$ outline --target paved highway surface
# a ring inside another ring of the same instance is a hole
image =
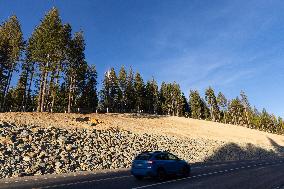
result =
[[[92,188],[97,189],[126,189],[130,188],[135,189],[151,189],[156,188],[160,189],[165,188],[170,189],[179,188],[177,189],[194,188],[214,188],[221,189],[225,188],[236,189],[244,189],[249,188],[266,189],[270,188],[275,189],[284,189],[284,158],[279,159],[269,160],[241,161],[217,163],[197,164],[192,165],[192,173],[190,177],[184,178],[170,178],[166,181],[160,182],[150,178],[139,181],[134,178],[130,173],[128,169],[123,169],[114,171],[84,172],[78,172],[70,174],[36,176],[7,179],[0,179],[0,189],[7,188],[49,188],[53,189],[57,188],[64,189],[71,189],[75,188],[84,189]]]

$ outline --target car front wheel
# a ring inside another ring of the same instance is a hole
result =
[[[166,179],[166,171],[165,173],[164,169],[158,169],[157,174],[157,180],[162,181]]]
[[[190,176],[190,168],[188,166],[184,166],[181,171],[181,173],[183,177],[187,177]]]

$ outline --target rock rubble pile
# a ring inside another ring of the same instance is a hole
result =
[[[219,141],[205,139],[179,138],[146,134],[138,134],[127,131],[115,129],[102,130],[74,128],[70,129],[66,128],[51,127],[41,127],[34,125],[18,126],[6,123],[0,123],[0,178],[58,173],[63,173],[88,170],[124,168],[130,167],[132,159],[139,153],[143,151],[154,150],[167,150],[190,162],[213,161],[264,158],[269,158],[277,156],[277,152],[270,147],[265,148],[250,145],[248,149],[247,144],[237,144],[226,146],[226,143]]]

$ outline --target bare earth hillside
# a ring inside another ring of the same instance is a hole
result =
[[[0,178],[14,177],[57,173],[57,174],[80,171],[92,171],[100,169],[130,168],[132,159],[141,151],[150,150],[164,150],[172,152],[188,162],[215,162],[257,159],[267,159],[276,158],[284,155],[284,137],[279,135],[271,134],[238,126],[228,125],[206,121],[177,117],[147,115],[125,114],[85,114],[17,113],[0,113]]]
[[[232,125],[200,120],[198,120],[180,117],[160,116],[148,115],[124,114],[84,114],[44,113],[17,113],[12,112],[8,113],[0,113],[0,122],[6,122],[17,126],[32,125],[47,127],[51,126],[67,128],[100,129],[104,130],[112,127],[130,131],[134,133],[145,133],[161,135],[174,136],[182,138],[209,139],[229,142],[250,143],[260,145],[270,145],[271,139],[279,145],[284,146],[284,136],[264,132],[239,126]],[[95,118],[103,122],[95,126],[90,126],[90,122],[78,119],[79,118],[84,118],[86,117]]]

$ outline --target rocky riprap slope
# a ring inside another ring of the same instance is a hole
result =
[[[87,129],[75,128],[71,129],[67,129],[50,126],[51,127],[42,127],[30,125],[28,126],[18,126],[6,123],[0,123],[0,178],[19,176],[43,174],[56,173],[63,173],[86,170],[91,171],[99,169],[110,169],[130,167],[132,159],[141,151],[154,150],[167,150],[190,162],[211,161],[236,160],[243,159],[269,158],[277,156],[277,152],[270,147],[260,147],[244,144],[228,144],[218,141],[203,139],[195,139],[185,138],[181,139],[167,136],[161,136],[146,134],[137,134],[127,131],[123,131],[115,129],[101,130],[97,130],[93,128]]]

